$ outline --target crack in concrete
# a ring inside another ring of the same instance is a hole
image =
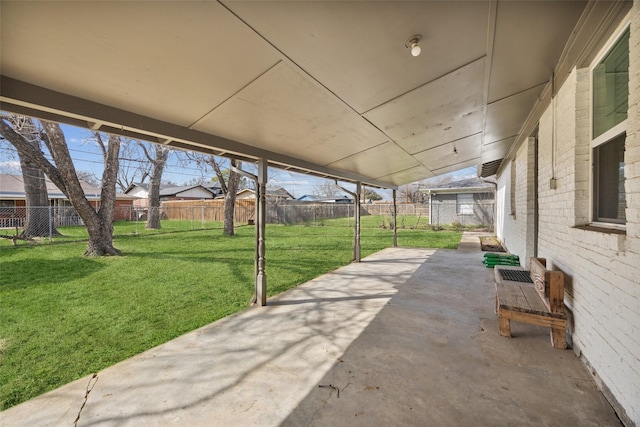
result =
[[[89,395],[90,393],[93,389],[98,380],[98,373],[94,373],[90,379],[87,385],[84,397],[84,400],[80,408],[76,418],[74,421],[74,427],[77,427],[82,412],[88,400]]]

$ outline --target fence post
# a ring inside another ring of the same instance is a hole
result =
[[[49,231],[50,243],[53,242],[53,220],[52,207],[50,204],[48,207]]]

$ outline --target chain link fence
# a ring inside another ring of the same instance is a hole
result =
[[[454,201],[431,202],[431,208],[430,223],[433,228],[449,227],[458,228],[481,227],[493,232],[495,223],[495,202],[486,200],[475,200],[473,204],[461,204]]]
[[[162,207],[153,209],[130,206],[117,206],[114,213],[115,234],[149,234],[155,232],[146,228],[150,215],[159,215],[162,232],[222,228],[224,217],[224,203],[220,201],[178,201],[163,203]],[[20,207],[0,209],[0,235],[6,238],[13,236],[42,237],[52,239],[63,236],[76,236],[84,239],[87,235],[82,219],[72,207],[48,207]],[[471,206],[462,207],[454,202],[435,202],[431,204],[397,204],[397,228],[427,229],[483,227],[493,231],[494,224],[494,202],[477,201]],[[354,226],[354,203],[320,203],[291,200],[268,200],[266,216],[268,224],[349,227]],[[389,204],[361,204],[361,228],[394,228],[393,205]],[[235,208],[235,226],[253,225],[255,220],[255,200],[237,200]]]

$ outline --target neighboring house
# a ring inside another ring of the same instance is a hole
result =
[[[316,196],[312,195],[304,195],[296,199],[299,201],[312,202],[314,202],[318,200],[318,199]]]
[[[313,195],[304,195],[297,199],[299,201],[309,202],[324,203],[332,203],[349,204],[353,204],[353,199],[345,195],[332,197],[321,197]]]
[[[463,225],[494,225],[495,198],[495,185],[476,178],[471,178],[445,183],[435,184],[427,188],[420,189],[428,198],[428,203],[430,207],[430,213],[429,218],[430,224],[446,224],[459,223]]]
[[[294,196],[281,186],[276,188],[271,188],[266,190],[266,195],[267,199],[272,200],[280,201],[285,200],[291,200],[295,199]]]
[[[22,175],[0,174],[0,227],[9,227],[22,226],[26,213],[26,197]],[[45,176],[45,182],[49,200],[49,207],[53,207],[57,216],[58,224],[65,225],[79,225],[81,222],[71,203],[61,190]],[[129,219],[127,215],[136,198],[118,192],[116,196],[116,206],[115,219]],[[101,188],[95,187],[81,180],[80,182],[87,199],[97,210],[100,205]]]
[[[316,201],[320,203],[326,203],[347,204],[353,204],[353,199],[345,195],[333,197],[318,198]]]
[[[216,196],[216,197],[223,194],[221,186],[219,182],[212,182],[203,184],[201,185],[213,192]]]
[[[239,191],[236,193],[236,200],[240,200],[255,199],[255,191],[253,190],[248,189],[244,189]]]
[[[268,201],[275,201],[290,200],[295,199],[288,191],[281,187],[274,189],[268,189],[266,193],[266,197]],[[250,189],[244,189],[237,192],[236,196],[236,200],[240,200],[255,199],[256,195],[254,190]]]
[[[183,186],[165,185],[160,185],[160,201],[185,200],[200,200],[213,199],[221,193],[219,184],[215,184]],[[149,201],[149,184],[143,183],[133,183],[126,189],[124,193],[138,198],[133,205],[137,208],[144,208],[148,207]]]

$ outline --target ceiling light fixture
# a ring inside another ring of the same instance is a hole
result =
[[[421,52],[421,48],[418,44],[422,37],[420,34],[415,34],[417,35],[414,35],[405,43],[405,47],[410,49],[411,55],[415,57],[419,56]]]

